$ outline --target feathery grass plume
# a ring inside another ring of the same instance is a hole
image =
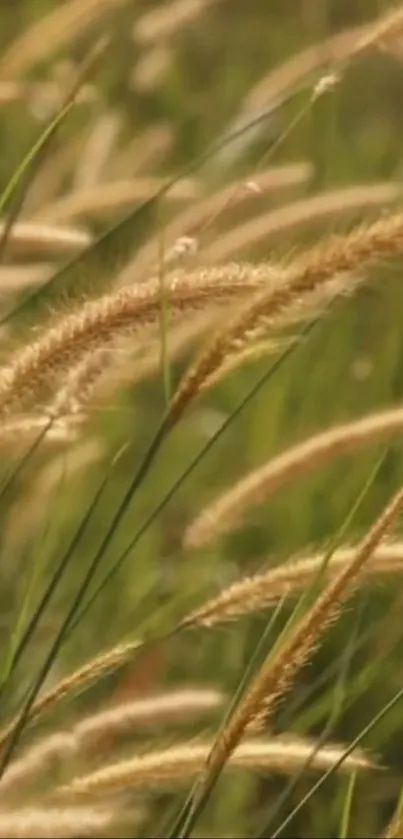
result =
[[[270,327],[275,328],[276,322],[292,306],[293,302],[313,293],[338,274],[360,270],[360,274],[380,260],[403,254],[403,213],[399,212],[378,220],[371,225],[357,227],[344,236],[332,236],[304,252],[283,269],[282,284],[275,289],[269,289],[255,295],[251,303],[244,304],[201,354],[198,360],[184,377],[171,402],[170,416],[175,423],[186,407],[197,396],[205,381],[232,355],[244,349],[252,334],[255,341]]]
[[[155,279],[148,283],[126,288],[86,303],[75,312],[66,316],[31,343],[15,353],[7,367],[0,370],[0,413],[27,398],[37,399],[43,387],[55,376],[77,364],[87,352],[102,348],[130,328],[132,332],[159,322],[160,304],[160,283]],[[232,301],[234,297],[244,296],[259,288],[274,284],[278,277],[275,270],[268,265],[255,266],[235,264],[216,269],[200,270],[189,275],[184,272],[174,272],[166,278],[171,316],[205,309],[213,304]]]
[[[115,706],[106,710],[89,716],[75,726],[73,732],[80,742],[85,745],[106,734],[121,734],[137,728],[143,729],[149,726],[153,727],[164,724],[180,723],[209,714],[221,706],[224,700],[224,695],[217,690],[200,688],[174,690],[158,695],[141,698]]]
[[[366,185],[355,185],[327,191],[300,200],[243,222],[217,237],[214,242],[203,251],[203,256],[210,262],[214,262],[231,259],[246,249],[254,246],[263,240],[265,243],[279,234],[296,230],[317,222],[321,222],[329,217],[338,216],[344,217],[373,207],[377,208],[396,202],[402,198],[402,186],[398,183],[382,182]]]
[[[323,563],[323,553],[306,557],[289,560],[283,564],[252,576],[248,576],[234,582],[193,612],[181,622],[180,626],[187,628],[198,626],[210,627],[218,623],[238,618],[264,609],[288,596],[293,596],[311,584],[320,570]],[[376,548],[363,570],[363,575],[369,578],[392,574],[401,574],[403,570],[403,542],[392,542]],[[326,576],[334,578],[337,573],[352,561],[356,553],[356,547],[342,547],[333,552],[326,570]]]
[[[20,35],[3,54],[0,60],[0,78],[4,80],[15,80],[21,78],[39,62],[43,62],[69,42],[83,36],[88,28],[106,12],[122,5],[123,0],[69,0],[61,6],[56,7]]]
[[[133,180],[123,180],[119,182],[103,183],[75,192],[70,193],[65,197],[48,206],[43,207],[36,213],[35,218],[42,221],[63,222],[74,220],[81,217],[88,217],[102,219],[118,211],[122,211],[144,201],[153,196],[162,188],[164,180],[153,177],[140,177]],[[184,179],[178,181],[167,194],[167,198],[171,201],[188,201],[196,198],[198,194],[198,185],[196,180]]]
[[[91,388],[82,388],[81,383],[78,389],[71,387],[70,398],[82,410],[85,406],[86,410],[110,408],[110,397],[118,390],[129,383],[130,387],[159,374],[161,369],[161,347],[160,338],[153,333],[146,344],[142,342],[141,346],[133,348],[133,341],[129,337],[120,349],[108,353],[107,349],[96,351],[105,355],[104,364],[98,375],[91,383]],[[219,314],[219,308],[213,306],[198,314],[192,315],[177,324],[170,330],[167,351],[167,356],[171,365],[186,353],[190,347],[196,343],[200,337],[210,329],[213,323],[218,322]],[[61,399],[61,393],[55,396],[55,401]],[[97,355],[92,353],[92,358]]]
[[[164,242],[168,248],[168,252],[165,257],[169,262],[169,251],[173,249],[176,241],[183,236],[197,236],[201,229],[210,224],[211,218],[216,219],[224,210],[236,208],[240,205],[253,203],[257,196],[265,195],[291,188],[295,188],[308,182],[313,174],[313,167],[309,162],[301,161],[282,166],[272,167],[259,173],[254,179],[252,189],[249,183],[238,184],[239,188],[234,188],[233,184],[226,185],[218,191],[199,200],[174,217],[164,228]],[[122,285],[133,282],[133,277],[142,277],[146,272],[157,268],[158,237],[152,237],[138,251],[135,257],[126,265],[117,277],[117,284]]]
[[[98,117],[90,132],[75,168],[74,177],[74,191],[80,192],[95,186],[104,175],[105,169],[114,152],[122,127],[122,116],[115,111],[110,110]]]
[[[58,390],[52,403],[48,407],[47,411],[51,416],[60,417],[68,416],[80,412],[89,400],[96,383],[103,371],[110,361],[110,351],[106,348],[101,348],[92,352],[88,352],[81,361],[69,371],[66,383]]]
[[[83,691],[95,682],[127,663],[142,644],[138,641],[117,645],[105,653],[100,654],[80,667],[71,674],[63,678],[53,687],[37,698],[31,709],[28,722],[32,723],[68,697]],[[18,716],[0,730],[0,749],[4,745],[12,734],[18,721]]]
[[[99,744],[103,737],[127,735],[131,732],[142,732],[150,728],[154,729],[165,724],[182,723],[209,715],[223,704],[224,695],[216,690],[201,688],[170,691],[164,694],[142,698],[119,704],[105,710],[91,714],[81,720],[69,730],[57,732],[36,742],[10,764],[0,781],[0,799],[6,795],[8,800],[11,795],[27,795],[27,787],[40,783],[44,773],[61,768],[69,778],[75,768],[75,761],[84,755],[94,746],[99,750]]]
[[[170,40],[183,28],[187,26],[219,0],[172,0],[163,5],[146,12],[136,21],[133,30],[133,38],[143,46],[152,46],[157,42]]]
[[[374,414],[370,414],[352,422],[338,425],[323,432],[316,434],[288,449],[283,453],[269,460],[268,463],[253,470],[207,506],[187,528],[184,538],[184,545],[189,548],[198,548],[204,546],[214,539],[241,526],[248,509],[267,500],[283,484],[310,473],[313,469],[321,467],[337,457],[350,453],[356,453],[359,447],[375,444],[401,435],[403,430],[403,408],[399,407]]]
[[[0,809],[0,839],[36,839],[41,836],[45,839],[74,839],[78,836],[83,837],[98,837],[109,834],[113,825],[117,826],[122,819],[122,814],[115,809],[102,807],[76,806],[66,807],[48,806],[34,808],[20,807],[16,810]]]
[[[91,244],[92,238],[90,233],[82,229],[43,224],[42,223],[28,222],[18,222],[13,226],[10,236],[7,252],[8,258],[15,257],[29,259],[49,259],[74,255],[79,250]],[[0,236],[3,236],[4,222],[0,222]]]
[[[151,788],[175,782],[187,782],[203,768],[212,748],[211,742],[195,745],[179,745],[160,751],[149,753],[116,763],[75,779],[69,786],[62,787],[60,791],[70,798],[85,794],[100,795],[132,789]],[[314,742],[297,738],[283,738],[279,736],[268,741],[256,740],[247,741],[239,746],[231,755],[228,764],[229,769],[264,771],[285,775],[291,774],[304,764],[315,748]],[[332,744],[316,751],[310,769],[322,770],[334,764],[343,752],[343,747]],[[361,751],[351,755],[343,765],[346,771],[374,768],[374,764]]]
[[[308,611],[298,622],[272,657],[265,661],[257,674],[253,679],[228,722],[218,737],[208,757],[204,781],[219,774],[247,731],[252,730],[257,723],[270,718],[278,701],[291,686],[295,677],[299,671],[310,659],[327,628],[338,618],[343,603],[350,594],[360,577],[362,570],[386,534],[401,511],[403,504],[403,491],[401,488],[395,495],[372,527],[352,558],[327,585]]]
[[[256,84],[247,94],[244,104],[244,110],[258,110],[268,104],[282,98],[293,88],[310,75],[327,65],[332,64],[337,70],[339,65],[344,63],[359,55],[365,50],[380,46],[386,40],[390,41],[400,36],[403,28],[403,6],[388,11],[384,15],[372,22],[338,33],[307,48],[273,70]]]

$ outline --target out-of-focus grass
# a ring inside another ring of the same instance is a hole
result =
[[[245,472],[309,433],[400,401],[403,394],[402,286],[401,265],[378,269],[376,284],[370,284],[354,299],[341,300],[210,451],[147,533],[62,651],[59,666],[65,668],[128,633],[151,626],[161,632],[204,595],[240,574],[330,539],[353,504],[378,453],[372,449],[342,459],[285,488],[248,516],[244,529],[194,554],[182,552],[181,539],[186,525],[203,504]],[[114,17],[108,58],[94,79],[95,101],[78,104],[58,133],[53,155],[82,133],[84,145],[101,116],[109,109],[121,118],[121,130],[110,161],[142,130],[164,122],[173,133],[172,145],[164,159],[150,166],[153,174],[170,175],[188,163],[239,119],[243,98],[262,75],[309,44],[347,26],[364,22],[385,10],[385,3],[300,0],[288,4],[258,0],[221,0],[168,41],[172,62],[157,84],[145,90],[134,87],[136,65],[148,51],[131,37],[134,24],[152,3],[123,4]],[[10,685],[10,708],[19,699],[41,661],[117,505],[163,414],[167,384],[166,373],[127,389],[93,414],[87,434],[104,446],[105,458],[68,476],[72,449],[51,457],[40,449],[17,478],[2,506],[0,607],[3,637],[13,630],[34,561],[39,563],[35,588],[39,597],[114,452],[127,437],[131,443],[98,508],[64,581]],[[338,186],[400,179],[402,171],[402,127],[403,51],[394,54],[378,51],[362,57],[347,70],[334,90],[320,100],[288,131],[312,93],[309,87],[277,109],[255,142],[245,143],[238,160],[231,144],[205,163],[197,174],[206,191],[232,180],[253,181],[262,155],[269,155],[271,165],[305,158],[314,165],[314,178],[295,195]],[[368,637],[351,657],[332,737],[348,742],[402,683],[399,595],[394,584],[383,583],[358,593],[278,714],[278,728],[318,735],[332,714],[336,673],[320,682],[324,669],[343,659],[350,637]],[[212,632],[176,638],[141,656],[115,685],[117,695],[189,681],[235,687],[267,620],[264,615]],[[166,491],[268,363],[265,359],[230,376],[201,401],[167,440],[108,551],[102,570],[107,570]],[[251,835],[260,829],[283,786],[278,779],[260,782],[245,778],[223,779],[204,816],[203,835]],[[27,104],[23,97],[3,106],[0,133],[0,186],[4,188],[15,168],[34,143],[48,113],[39,94]],[[399,785],[392,773],[358,782],[344,820],[352,836],[376,834],[391,811]],[[294,821],[295,836],[334,835],[339,832],[346,784],[333,779]],[[403,462],[399,441],[394,443],[354,524],[353,539],[370,523],[401,479]],[[346,229],[351,218],[321,223],[262,244],[245,256],[275,258],[314,240],[325,231]],[[51,7],[53,3],[23,0],[0,8],[1,49]],[[367,742],[398,772],[402,770],[402,713],[399,705]],[[94,40],[91,30],[79,43],[73,42],[28,75],[33,84],[53,78],[61,61],[82,58]],[[110,250],[106,268],[95,257],[82,281],[95,289],[115,275],[123,252]],[[56,185],[54,199],[74,190],[79,151]],[[137,235],[151,234],[173,210],[164,205],[163,214],[151,212]],[[58,456],[63,464],[49,493],[45,485]],[[309,773],[293,792],[293,803],[309,788]],[[226,222],[224,213],[207,232],[210,242]],[[261,209],[276,208],[279,197],[261,198]],[[89,706],[103,697],[103,687],[90,692]],[[285,132],[286,137],[271,158],[268,149]],[[183,360],[171,370],[173,384],[178,380]],[[89,228],[98,234],[107,228],[95,221]],[[129,231],[130,246],[136,247],[135,229]]]

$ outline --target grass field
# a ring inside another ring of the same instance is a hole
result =
[[[68,0],[18,0],[0,5],[0,609],[0,836],[335,837],[403,836],[400,814],[403,762],[402,575],[403,211],[403,5],[380,0]]]

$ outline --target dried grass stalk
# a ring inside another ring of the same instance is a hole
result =
[[[158,787],[162,784],[171,784],[175,782],[187,782],[201,771],[212,748],[211,744],[206,743],[198,745],[180,745],[161,751],[153,752],[111,765],[74,780],[71,784],[60,791],[71,797],[85,794],[98,795],[126,790]],[[284,775],[293,774],[314,753],[315,743],[309,740],[276,737],[269,741],[250,740],[242,744],[232,754],[228,764],[229,769],[263,771]],[[318,750],[312,760],[311,769],[320,771],[333,765],[340,758],[344,747],[336,745],[330,745]],[[362,752],[358,751],[348,757],[349,764],[343,766],[346,771],[373,768],[374,764]]]
[[[279,234],[294,231],[335,216],[345,216],[396,202],[402,197],[402,187],[399,183],[382,182],[375,184],[351,186],[314,195],[277,209],[266,214],[255,217],[234,227],[229,231],[219,236],[203,253],[206,260],[213,263],[234,258],[246,250],[255,246],[263,240],[268,243]]]
[[[399,407],[364,417],[358,420],[337,426],[308,438],[268,461],[268,463],[250,472],[206,507],[189,526],[185,532],[184,543],[187,548],[200,548],[216,538],[240,527],[248,510],[268,500],[272,494],[287,482],[293,481],[330,462],[335,458],[350,453],[356,453],[360,447],[376,444],[402,434],[403,428],[403,408]]]
[[[253,730],[257,724],[270,718],[277,702],[291,686],[297,673],[311,658],[325,631],[338,617],[343,603],[359,580],[362,570],[401,511],[403,503],[403,490],[399,490],[373,526],[350,562],[343,567],[336,576],[332,578],[309,610],[290,632],[273,656],[264,663],[243,696],[225,728],[217,739],[207,761],[206,774],[220,772],[248,730]]]
[[[279,320],[295,301],[315,292],[334,277],[344,272],[363,271],[382,259],[403,254],[403,214],[399,212],[365,227],[356,227],[348,235],[334,236],[303,253],[286,267],[284,267],[282,284],[275,289],[268,289],[255,296],[252,302],[240,308],[224,329],[220,331],[182,381],[171,403],[171,415],[176,422],[189,403],[196,397],[206,380],[232,355],[244,349],[252,334],[254,341],[270,327],[274,329]]]
[[[218,623],[238,618],[264,609],[288,596],[293,596],[309,586],[319,572],[323,563],[323,553],[312,556],[290,560],[283,564],[252,576],[242,578],[224,589],[218,596],[210,599],[203,605],[190,614],[180,625],[184,628],[203,626],[209,628]],[[393,542],[376,548],[363,570],[363,576],[370,578],[393,574],[401,574],[403,570],[403,542]],[[333,578],[355,558],[356,547],[342,547],[334,552],[330,559],[325,576]]]
[[[103,347],[130,328],[132,333],[159,321],[161,291],[160,282],[156,280],[103,296],[97,300],[88,302],[75,312],[61,319],[58,324],[47,330],[34,342],[15,353],[8,367],[0,371],[0,411],[5,411],[27,397],[37,400],[43,387],[55,376],[77,364],[85,354]],[[180,271],[166,277],[166,288],[169,294],[170,316],[207,309],[213,304],[231,301],[234,297],[245,296],[252,291],[274,282],[277,273],[266,264],[255,267],[248,265],[230,265],[221,269],[201,270],[189,276]]]
[[[119,819],[117,812],[109,808],[79,806],[75,807],[54,807],[47,806],[32,808],[18,808],[18,810],[0,810],[0,839],[36,839],[41,836],[45,839],[65,839],[90,836],[99,837],[105,834]]]

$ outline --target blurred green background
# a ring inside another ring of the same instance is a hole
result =
[[[380,266],[355,298],[340,300],[202,460],[143,538],[61,652],[52,679],[102,648],[151,628],[162,633],[187,611],[236,577],[329,543],[352,506],[382,448],[371,445],[288,485],[246,516],[245,527],[199,552],[184,552],[180,544],[186,526],[204,504],[246,472],[309,434],[401,402],[403,388],[402,287],[401,263]],[[177,173],[244,118],[248,95],[262,78],[313,43],[319,52],[326,40],[337,32],[372,20],[388,9],[382,0],[212,0],[182,26],[174,2],[122,2],[91,17],[91,23],[27,68],[16,81],[8,77],[0,58],[0,93],[13,81],[20,89],[1,99],[0,144],[0,189],[37,138],[56,105],[50,84],[57,85],[87,53],[101,32],[110,35],[108,53],[88,83],[93,93],[75,107],[61,128],[22,209],[23,216],[84,186],[93,133],[110,118],[116,129],[99,182],[154,176],[160,178]],[[0,606],[3,639],[12,631],[32,569],[36,569],[33,601],[38,599],[119,445],[129,439],[129,446],[82,541],[66,579],[48,609],[7,694],[7,710],[15,706],[44,655],[116,507],[162,416],[165,398],[161,373],[123,388],[91,415],[79,440],[72,446],[41,447],[21,470],[2,501]],[[315,86],[325,73],[339,70],[331,61],[307,76],[284,102],[266,101],[274,110],[259,127],[210,157],[195,174],[202,195],[213,194],[226,184],[258,182],[261,169],[306,160],[313,168],[306,183],[257,198],[218,216],[200,237],[196,264],[203,262],[203,247],[243,220],[326,190],[389,181],[399,186],[403,169],[403,46],[397,39],[392,48],[368,50],[340,69],[340,80],[331,92],[310,104]],[[323,732],[337,701],[336,686],[344,667],[341,704],[331,738],[348,743],[402,684],[402,602],[399,578],[360,589],[278,712],[276,729],[315,736]],[[63,723],[84,708],[100,707],[103,701],[184,684],[212,685],[234,690],[270,613],[218,629],[181,636],[145,652],[128,668],[70,705],[56,720]],[[186,466],[231,412],[271,360],[264,359],[230,375],[201,399],[167,440],[102,561],[103,574]],[[400,786],[403,711],[400,703],[363,744],[380,756],[388,771],[358,781],[352,805],[349,836],[377,836],[392,813]],[[222,780],[200,823],[200,835],[254,835],[263,828],[286,782],[245,777]],[[321,235],[349,229],[353,222],[378,216],[382,206],[342,212],[291,229],[243,250],[242,259],[277,259],[316,241]],[[332,778],[295,818],[284,836],[338,836],[347,779]],[[401,482],[403,462],[399,439],[391,445],[375,483],[353,522],[350,538],[359,538]],[[4,57],[14,41],[57,7],[70,5],[37,0],[0,3],[0,46]],[[166,200],[141,232],[133,221],[133,250],[184,208]],[[85,217],[83,227],[98,236],[124,215],[119,209],[102,219]],[[165,130],[168,141],[159,153],[141,156],[151,139],[150,129]],[[173,6],[160,32],[147,37],[147,16]],[[150,806],[150,834],[173,800],[163,795]],[[122,260],[118,240],[111,248],[107,281],[110,287]],[[308,771],[290,796],[296,804],[316,776]],[[3,481],[22,453],[4,452],[1,467]],[[176,383],[190,355],[172,366],[172,381]],[[291,809],[288,799],[275,818],[276,826]],[[98,446],[88,464],[84,454],[95,441]],[[83,465],[68,470],[83,451]],[[97,272],[84,279],[97,288]]]

